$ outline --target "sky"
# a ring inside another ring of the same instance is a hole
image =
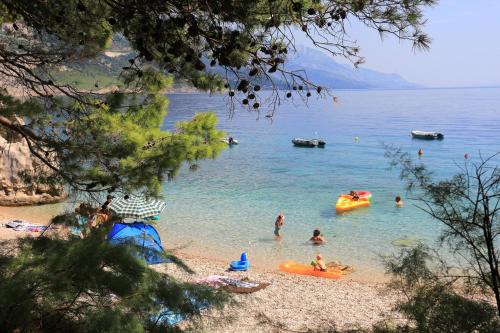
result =
[[[376,31],[368,29],[356,22],[350,22],[348,26],[350,38],[357,40],[366,61],[363,67],[387,73],[398,73],[408,81],[430,87],[491,86],[500,86],[500,0],[440,0],[437,6],[426,10],[425,15],[428,20],[423,30],[431,37],[432,42],[430,51],[413,51],[411,43],[398,41],[396,38],[387,36],[382,40]],[[304,38],[296,36],[298,44],[309,45]]]

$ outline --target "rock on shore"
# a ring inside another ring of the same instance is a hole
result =
[[[46,172],[48,169],[32,156],[28,146],[25,141],[19,138],[9,138],[9,141],[4,137],[5,133],[0,133],[0,206],[14,206],[42,204],[59,202],[65,199],[65,195],[61,185],[57,187],[33,183],[27,183],[22,179],[21,174],[36,175],[42,172]]]

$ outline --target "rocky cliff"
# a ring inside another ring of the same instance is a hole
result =
[[[0,206],[10,206],[33,205],[58,202],[64,200],[65,196],[61,186],[57,187],[25,182],[23,174],[32,175],[36,175],[43,171],[47,171],[43,165],[31,155],[29,148],[25,141],[18,138],[9,137],[4,133],[0,133]]]

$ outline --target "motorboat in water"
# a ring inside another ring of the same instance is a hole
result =
[[[222,138],[221,141],[229,145],[237,145],[239,142],[235,139],[231,137],[224,137],[226,138]]]
[[[315,140],[305,139],[298,138],[294,138],[293,140],[292,138],[292,142],[295,146],[304,147],[310,147],[312,148],[317,146],[318,144],[319,143]]]
[[[433,140],[435,139],[442,140],[444,137],[445,136],[441,133],[437,132],[421,131],[420,131],[415,130],[411,131],[412,138],[419,139]]]
[[[320,139],[310,139],[294,138],[291,142],[295,145],[293,146],[304,147],[311,147],[309,148],[318,147],[324,147],[326,143],[324,140]]]

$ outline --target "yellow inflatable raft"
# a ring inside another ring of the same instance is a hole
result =
[[[355,200],[351,195],[347,195],[343,194],[344,195],[340,195],[336,203],[336,211],[339,212],[343,212],[357,208],[370,206],[370,201],[371,200],[366,197],[360,197],[359,199]]]

